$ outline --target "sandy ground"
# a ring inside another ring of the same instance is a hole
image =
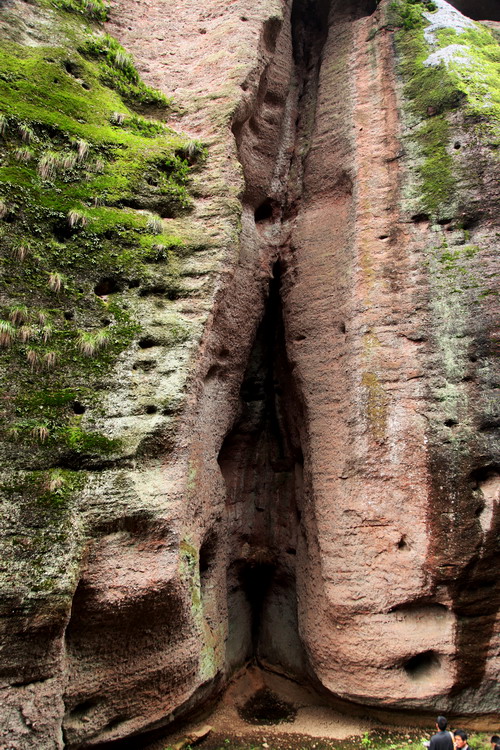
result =
[[[326,705],[318,705],[318,696],[310,691],[276,675],[266,674],[264,684],[262,673],[257,670],[249,670],[234,681],[213,713],[202,721],[183,728],[182,732],[172,735],[165,734],[164,738],[143,746],[143,750],[164,750],[182,740],[192,732],[207,724],[212,727],[212,731],[205,741],[200,744],[200,750],[210,750],[215,747],[224,747],[230,750],[241,742],[254,742],[257,747],[282,748],[315,748],[315,739],[328,740],[344,740],[350,737],[360,736],[375,725],[366,717],[344,714]],[[270,726],[256,723],[249,724],[240,717],[238,710],[252,695],[264,687],[268,688],[281,699],[293,705],[297,712],[294,720]]]

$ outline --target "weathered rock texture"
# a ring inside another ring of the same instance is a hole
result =
[[[66,573],[46,556],[62,583],[47,595],[30,593],[30,565],[10,592],[11,617],[5,617],[3,740],[7,748],[87,747],[171,723],[219,694],[233,672],[251,660],[350,701],[389,708],[494,716],[500,703],[499,464],[495,451],[494,294],[492,283],[498,202],[498,115],[487,98],[492,74],[469,51],[486,47],[498,75],[498,50],[491,31],[468,22],[442,0],[433,14],[420,4],[364,0],[155,1],[115,0],[107,28],[133,55],[144,81],[175,97],[181,109],[170,121],[210,147],[207,166],[194,177],[195,203],[190,217],[165,220],[189,237],[193,250],[178,297],[159,310],[154,292],[144,297],[134,288],[122,293],[143,327],[137,341],[122,353],[106,383],[96,426],[109,438],[122,438],[123,449],[97,468],[87,464],[86,481],[65,521],[74,531],[58,542]],[[196,327],[196,336],[169,349],[164,342],[173,313]],[[174,418],[138,408],[164,400],[166,394],[180,404]],[[485,73],[479,92],[465,89],[467,65]],[[449,50],[440,68],[427,64],[427,56],[452,43],[462,48]],[[444,38],[432,28],[455,27]],[[25,519],[13,533],[28,534]]]

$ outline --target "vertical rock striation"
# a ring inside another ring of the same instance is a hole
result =
[[[32,613],[6,629],[12,658],[5,670],[5,739],[20,748],[90,747],[171,723],[218,696],[235,671],[251,661],[356,703],[399,709],[493,715],[500,699],[496,677],[500,664],[498,553],[500,487],[493,362],[495,293],[492,282],[498,196],[498,118],[493,66],[498,64],[498,48],[491,28],[474,24],[443,0],[431,4],[361,0],[248,0],[147,4],[148,14],[132,0],[115,0],[107,29],[133,54],[144,81],[175,97],[181,108],[169,120],[209,146],[208,165],[192,179],[194,202],[190,216],[165,216],[168,227],[182,235],[192,255],[181,263],[182,286],[165,302],[158,282],[122,293],[142,328],[101,386],[104,394],[96,424],[108,439],[122,438],[126,447],[101,464],[86,463],[86,480],[66,522],[75,530],[63,545],[69,573],[57,597],[32,596]],[[147,423],[137,407],[144,401],[165,403],[162,415]],[[35,633],[42,654],[28,654],[24,632]],[[173,318],[192,332],[172,340]]]

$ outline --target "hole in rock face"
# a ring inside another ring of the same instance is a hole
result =
[[[246,723],[257,725],[274,725],[282,723],[293,722],[296,716],[297,710],[293,705],[281,699],[268,688],[263,688],[258,691],[241,707],[237,710],[240,716]]]
[[[84,701],[78,704],[71,709],[69,713],[70,716],[77,719],[82,717],[92,710],[95,706],[99,705],[100,699],[96,698],[92,698]]]
[[[145,413],[150,415],[155,414],[158,412],[158,408],[156,405],[152,404],[145,406]]]
[[[398,549],[405,549],[409,546],[408,545],[406,541],[406,537],[404,534],[400,539],[397,544]]]
[[[266,200],[260,205],[255,209],[255,220],[256,224],[261,224],[272,221],[274,212],[273,203],[271,200]]]
[[[497,0],[448,0],[449,4],[458,10],[464,15],[476,21],[486,20],[495,21],[500,21],[500,5]]]
[[[115,293],[119,292],[121,288],[116,278],[110,277],[104,277],[95,285],[94,289],[94,293],[98,296],[104,296]]]
[[[426,679],[431,676],[436,670],[440,668],[440,660],[436,652],[429,650],[415,655],[408,660],[404,665],[404,669],[410,678],[417,681]]]
[[[483,484],[489,480],[493,479],[500,475],[500,468],[497,464],[493,463],[486,466],[477,469],[470,473],[470,478],[472,483],[475,488],[479,488]]]
[[[73,402],[73,412],[78,415],[81,415],[85,413],[86,409],[86,407],[78,401]]]
[[[81,66],[74,62],[67,60],[63,62],[64,68],[68,73],[74,77],[80,77],[82,70]]]
[[[142,349],[145,349],[154,347],[158,345],[158,340],[151,336],[144,336],[146,337],[142,337],[138,342],[138,346]]]
[[[154,369],[157,364],[156,360],[152,359],[148,360],[147,358],[143,360],[139,360],[134,363],[133,368],[135,370],[141,370],[144,372],[148,372]]]

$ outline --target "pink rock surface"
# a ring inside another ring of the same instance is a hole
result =
[[[394,30],[387,21],[388,2],[317,3],[315,15],[305,3],[270,0],[193,2],[114,0],[108,29],[133,55],[146,82],[174,95],[181,108],[174,125],[209,143],[209,156],[192,220],[199,230],[212,233],[220,266],[214,283],[203,299],[206,312],[203,335],[191,363],[185,406],[170,454],[95,481],[78,585],[60,645],[61,663],[54,694],[65,703],[63,724],[66,747],[87,747],[167,724],[219,695],[234,671],[250,660],[356,703],[400,709],[493,715],[499,699],[497,677],[500,664],[498,561],[499,488],[487,412],[492,386],[486,366],[492,323],[491,300],[485,298],[456,323],[429,265],[429,248],[446,240],[451,247],[480,246],[475,273],[485,273],[493,266],[495,186],[464,188],[460,215],[451,214],[438,223],[413,213],[407,194],[416,178],[410,124],[404,115],[404,94],[394,53]],[[466,149],[482,159],[484,174],[494,174],[492,152],[468,140],[458,113],[452,115],[454,133],[465,141],[456,163],[466,169]],[[457,372],[450,374],[449,361],[455,349],[461,351]],[[107,525],[107,509],[118,504],[117,522]],[[51,739],[38,747],[57,747],[61,740],[51,728]]]

